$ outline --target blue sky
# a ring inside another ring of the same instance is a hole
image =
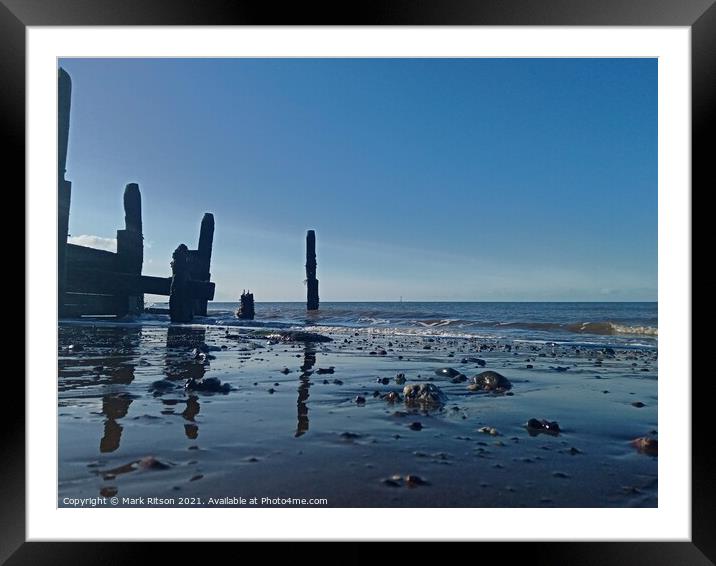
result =
[[[69,231],[75,241],[111,249],[116,230],[123,227],[122,191],[126,183],[139,182],[143,203],[146,274],[168,276],[171,253],[181,241],[195,249],[202,213],[212,211],[217,219],[211,275],[217,285],[216,300],[236,300],[242,289],[252,288],[258,301],[304,300],[305,230],[316,229],[321,300],[587,300],[657,300],[657,60],[651,59],[66,59],[60,61],[73,80],[71,126],[66,178],[73,183]]]

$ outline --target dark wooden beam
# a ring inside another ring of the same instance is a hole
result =
[[[64,316],[78,317],[83,315],[90,316],[94,315],[99,316],[113,315],[118,317],[126,315],[128,311],[128,305],[125,297],[112,295],[98,294],[80,294],[69,292],[65,294],[65,303],[63,307]]]
[[[76,268],[71,270],[68,274],[68,290],[77,293],[88,293],[122,295],[129,295],[143,293],[170,296],[171,278],[166,278],[101,270]],[[208,300],[214,300],[215,284],[210,282],[191,281],[188,286],[188,290],[192,297]]]
[[[95,269],[104,270],[112,272],[117,271],[117,254],[111,252],[68,243],[66,246],[66,259],[69,271],[71,271],[77,268],[86,269]]]

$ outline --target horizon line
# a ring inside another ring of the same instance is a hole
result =
[[[383,299],[377,299],[375,300],[325,300],[321,301],[322,304],[341,303],[442,303],[658,303],[658,300],[407,300]],[[265,303],[295,303],[299,304],[306,303],[305,299],[300,300],[270,300],[254,301],[258,304]],[[239,300],[215,300],[208,303],[239,303]],[[166,301],[154,301],[157,302],[168,302]]]

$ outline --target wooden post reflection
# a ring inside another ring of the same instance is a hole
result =
[[[309,343],[305,343],[304,350],[304,363],[300,368],[302,372],[299,377],[300,382],[298,388],[297,411],[297,427],[295,437],[301,436],[307,432],[309,428],[308,408],[306,402],[309,398],[310,376],[313,372],[312,369],[316,362],[316,352],[313,344]]]
[[[125,417],[132,402],[131,397],[125,393],[112,392],[102,396],[102,413],[106,418],[104,422],[103,435],[100,441],[99,449],[101,453],[106,453],[116,451],[120,445],[123,427],[117,421]],[[113,385],[128,385],[133,382],[135,375],[135,365],[132,361],[119,363],[110,356],[105,362],[106,368],[110,374],[109,383]],[[128,353],[132,354],[136,353],[142,336],[141,329],[135,328],[119,329],[116,339],[123,338],[122,342],[128,346]]]

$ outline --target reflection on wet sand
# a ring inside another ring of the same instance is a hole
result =
[[[119,448],[123,427],[116,421],[125,417],[133,400],[119,394],[115,396],[107,395],[102,398],[102,413],[107,417],[104,423],[104,434],[100,441],[100,453],[113,452]]]
[[[198,380],[203,378],[206,372],[206,368],[204,363],[187,357],[187,352],[198,347],[205,342],[205,336],[206,332],[204,328],[191,328],[170,326],[167,331],[165,361],[165,374],[169,380],[185,380],[192,378]]]
[[[180,380],[185,381],[191,378],[199,380],[205,376],[207,367],[204,362],[192,359],[187,359],[186,352],[205,343],[206,333],[205,328],[191,328],[176,326],[170,326],[167,332],[165,360],[165,374],[169,380]],[[200,412],[200,404],[197,395],[189,395],[186,401],[186,406],[181,415],[188,422],[184,424],[184,431],[187,439],[194,440],[198,438],[199,428],[194,418]]]
[[[103,435],[100,441],[99,449],[102,454],[116,451],[120,445],[123,427],[117,421],[123,418],[127,415],[132,399],[128,394],[113,392],[102,396],[102,413],[105,417]],[[134,356],[137,351],[142,338],[141,329],[135,328],[123,329],[122,343],[126,348],[123,353],[133,356],[127,361],[118,366],[118,359],[110,357],[106,358],[103,370],[110,375],[109,383],[115,385],[129,385],[134,381],[136,364]]]
[[[60,355],[58,362],[58,390],[63,398],[68,391],[78,391],[77,397],[83,398],[101,397],[102,408],[99,414],[104,415],[103,430],[99,443],[99,453],[108,453],[116,451],[120,446],[123,427],[118,421],[126,417],[133,398],[125,389],[134,382],[140,344],[144,338],[142,329],[137,327],[61,327],[59,335]]]
[[[316,357],[315,346],[311,343],[306,343],[304,347],[304,363],[300,368],[302,372],[299,377],[300,383],[298,388],[297,411],[297,427],[295,437],[301,436],[307,432],[309,428],[308,408],[306,402],[309,397],[310,377],[313,368],[316,362]]]
[[[184,426],[186,437],[193,440],[198,437],[198,426],[195,422],[195,416],[200,412],[200,404],[196,395],[191,395],[187,400],[185,409],[182,413],[182,417],[189,422]]]

